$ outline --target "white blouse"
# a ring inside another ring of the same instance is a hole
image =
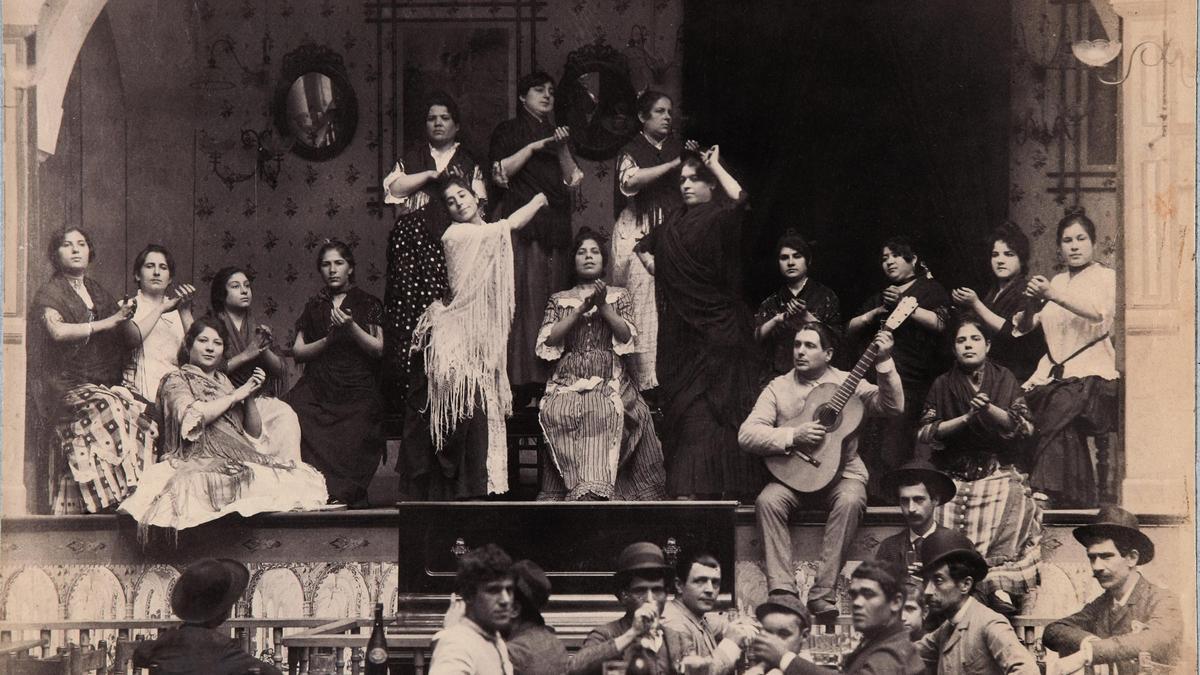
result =
[[[1098,263],[1094,263],[1073,277],[1067,272],[1056,275],[1051,282],[1051,287],[1058,296],[1070,299],[1070,304],[1087,309],[1100,316],[1099,321],[1092,321],[1076,314],[1054,302],[1048,302],[1034,317],[1033,327],[1040,325],[1043,329],[1049,353],[1041,359],[1036,370],[1023,386],[1026,390],[1053,381],[1050,372],[1055,363],[1061,363],[1082,347],[1106,334],[1110,335],[1076,355],[1064,364],[1062,378],[1097,376],[1107,380],[1119,379],[1120,375],[1115,367],[1116,355],[1111,335],[1116,311],[1116,275],[1113,270]],[[1017,329],[1024,314],[1023,310],[1013,317],[1013,337],[1019,337],[1025,333]]]

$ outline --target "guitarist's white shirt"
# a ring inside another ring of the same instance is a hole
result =
[[[799,377],[794,369],[772,380],[759,396],[750,414],[739,428],[738,439],[740,447],[747,452],[759,455],[783,454],[792,446],[793,428],[780,426],[784,421],[792,419],[801,413],[809,393],[821,384],[830,383],[838,386],[846,379],[848,372],[828,367],[821,377],[810,380]],[[902,384],[893,361],[889,358],[876,364],[878,386],[861,380],[854,394],[862,401],[867,416],[896,416],[903,413],[904,403]],[[857,434],[847,439],[843,447],[841,477],[868,481],[868,472],[857,452]]]

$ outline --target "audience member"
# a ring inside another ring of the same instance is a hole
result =
[[[925,597],[928,611],[942,621],[939,626],[916,643],[917,651],[929,671],[942,675],[986,673],[1026,675],[1040,675],[1032,655],[1019,640],[1008,620],[972,597],[976,584],[987,575],[988,564],[967,538],[955,530],[941,530],[933,533],[923,544],[921,576],[925,583]]]
[[[1028,281],[1025,292],[1026,308],[1015,316],[1013,334],[1019,336],[1041,326],[1048,348],[1033,375],[1023,384],[1037,434],[1034,442],[1030,480],[1034,489],[1044,492],[1056,508],[1092,508],[1097,502],[1097,487],[1087,436],[1107,433],[1116,428],[1119,372],[1115,368],[1115,349],[1111,338],[1116,312],[1117,293],[1115,271],[1095,261],[1096,227],[1081,209],[1072,209],[1058,224],[1055,235],[1068,270],[1049,280],[1039,274]]]
[[[516,117],[501,123],[492,134],[490,152],[491,178],[503,191],[494,216],[503,219],[511,218],[540,193],[546,208],[533,216],[527,228],[512,235],[512,252],[516,274],[515,305],[507,364],[509,377],[518,394],[518,405],[522,406],[538,393],[550,370],[535,356],[535,346],[542,319],[542,311],[552,293],[566,286],[570,258],[567,249],[571,241],[572,190],[582,182],[583,176],[570,149],[568,127],[556,126],[554,118],[555,86],[552,78],[545,72],[537,71],[524,76],[518,81],[516,95],[519,103]]]
[[[905,520],[905,530],[884,539],[876,550],[875,559],[885,564],[903,569],[906,574],[915,574],[921,564],[923,544],[935,531],[947,529],[934,517],[938,508],[953,499],[956,493],[955,484],[949,477],[924,460],[913,460],[886,475],[883,479],[883,485],[886,493],[894,497]]]
[[[229,637],[228,630],[218,629],[231,616],[233,607],[245,592],[250,575],[246,566],[236,560],[205,558],[190,564],[172,587],[170,602],[172,611],[183,623],[180,627],[160,630],[157,638],[138,643],[132,658],[132,665],[135,669],[148,668],[161,675],[247,675],[255,667],[261,675],[281,675],[281,671],[271,664],[255,658],[241,649],[237,641]]]
[[[329,241],[318,249],[317,262],[325,287],[307,302],[297,322],[293,351],[296,361],[305,364],[304,374],[285,398],[297,414],[301,428],[301,458],[324,474],[331,501],[352,505],[365,505],[368,487],[385,452],[382,424],[383,407],[380,389],[380,358],[383,353],[382,323],[384,306],[376,297],[360,289],[355,283],[355,262],[352,250],[341,241]]]
[[[694,655],[712,662],[711,675],[730,675],[738,665],[743,646],[757,633],[757,627],[747,618],[730,621],[721,616],[713,614],[721,587],[722,571],[719,561],[711,554],[704,552],[693,552],[680,558],[676,566],[675,586],[676,595],[665,607],[662,618],[663,625],[688,634],[696,649]]]
[[[997,590],[1012,596],[1022,596],[1037,584],[1037,566],[1041,559],[1042,508],[1031,495],[1028,478],[1015,467],[1024,441],[1034,430],[1017,381],[1007,369],[990,361],[990,343],[978,318],[965,318],[956,329],[954,340],[955,367],[937,378],[927,397],[917,440],[931,446],[934,463],[953,478],[958,494],[952,501],[944,501],[940,519],[943,525],[957,529],[971,540],[990,565],[988,578],[977,583],[984,597],[992,598]]]
[[[925,634],[926,610],[923,587],[919,579],[910,576],[905,569],[905,599],[901,614],[902,622],[909,631],[909,639],[915,642],[921,639]]]
[[[122,324],[127,343],[133,346],[132,358],[126,364],[123,381],[126,387],[136,392],[149,403],[156,399],[158,386],[163,376],[178,368],[177,354],[185,332],[193,322],[192,305],[195,288],[189,284],[181,284],[168,293],[176,271],[175,259],[165,247],[151,243],[136,255],[132,274],[139,291],[135,297],[136,308],[131,320]]]
[[[780,660],[787,654],[799,655],[807,646],[811,622],[802,602],[796,597],[789,595],[774,595],[756,608],[755,614],[761,625],[761,630],[748,649],[750,659],[754,660],[753,664],[745,671],[745,675],[783,675],[778,663],[773,665],[757,659],[755,645],[758,645],[758,651],[781,653]],[[768,636],[773,636],[777,640],[771,640]]]
[[[634,250],[655,279],[659,323],[656,366],[663,417],[662,433],[667,467],[667,492],[674,497],[747,497],[761,489],[764,473],[761,463],[736,451],[737,427],[749,412],[758,391],[761,366],[753,340],[751,317],[739,291],[745,193],[721,163],[717,145],[700,156],[689,153],[682,162],[679,187],[684,206],[639,242]]]
[[[410,369],[420,365],[419,358],[409,349],[413,330],[420,316],[431,302],[442,298],[447,289],[445,259],[440,240],[451,220],[439,190],[440,178],[457,176],[468,180],[483,206],[487,202],[487,192],[482,170],[469,151],[456,140],[461,126],[460,110],[455,100],[444,92],[433,92],[425,103],[425,139],[407,151],[383,181],[384,203],[396,205],[397,219],[388,237],[383,326],[385,399],[400,403],[407,393]]]
[[[512,395],[506,371],[506,352],[514,302],[512,232],[526,226],[547,202],[545,195],[535,194],[527,204],[496,223],[485,223],[478,199],[467,181],[453,176],[445,182],[442,196],[454,222],[441,237],[447,260],[451,297],[428,307],[414,331],[414,349],[423,349],[428,400],[408,403],[410,411],[428,410],[428,422],[417,416],[405,424],[428,424],[430,439],[414,434],[405,437],[413,443],[405,452],[421,454],[424,471],[421,477],[427,497],[453,499],[476,498],[508,491],[507,448],[505,418],[512,412]]]
[[[796,594],[791,541],[788,526],[791,513],[805,503],[824,503],[830,511],[824,528],[818,572],[808,596],[808,609],[818,623],[830,623],[838,616],[834,596],[836,582],[866,505],[867,470],[857,453],[857,440],[853,435],[843,443],[839,472],[828,487],[806,496],[775,480],[765,486],[756,501],[756,514],[765,552],[769,593]],[[795,419],[803,411],[808,395],[823,384],[841,385],[848,374],[829,366],[834,356],[831,331],[822,323],[802,324],[794,340],[794,367],[791,373],[777,377],[768,384],[739,430],[738,440],[743,450],[756,455],[785,455],[797,448],[810,451],[824,443],[826,430],[818,421],[808,421],[793,427],[783,424]],[[878,350],[875,364],[879,385],[860,382],[854,393],[862,402],[867,416],[899,415],[904,408],[904,392],[892,356],[893,339],[889,331],[880,331],[873,342]]]
[[[613,229],[611,277],[615,286],[626,288],[630,296],[633,320],[639,331],[629,358],[631,377],[641,391],[657,388],[656,361],[658,323],[654,277],[634,255],[634,246],[651,231],[664,223],[667,216],[682,204],[678,183],[678,173],[685,144],[672,134],[675,109],[671,97],[661,91],[645,90],[637,99],[638,116],[642,131],[623,147],[616,163],[614,199],[619,213]],[[697,146],[692,140],[685,146],[694,151]]]
[[[571,662],[570,675],[600,675],[605,662],[613,660],[627,661],[634,652],[640,649],[652,654],[656,665],[655,670],[661,675],[681,675],[680,665],[684,657],[695,652],[696,648],[689,635],[664,624],[661,620],[666,600],[666,585],[672,576],[672,568],[667,565],[662,550],[656,545],[646,541],[628,545],[620,554],[614,576],[617,597],[626,613],[621,618],[592,630]]]
[[[861,675],[918,675],[925,670],[908,636],[908,630],[900,618],[904,600],[903,571],[870,561],[861,564],[852,572],[848,594],[851,603],[853,626],[863,635],[860,644],[844,658],[844,667],[837,669],[819,667],[801,657],[771,632],[764,631],[755,641],[751,652],[765,665],[776,667],[786,675],[814,675],[839,672]]]
[[[813,259],[812,246],[796,230],[788,229],[779,239],[774,249],[780,273],[784,280],[784,285],[761,303],[754,317],[756,341],[768,348],[774,375],[787,374],[793,367],[793,342],[796,331],[803,323],[820,322],[829,327],[834,336],[833,347],[841,362],[846,360],[841,338],[843,328],[839,300],[831,290],[810,277]]]
[[[1184,642],[1182,610],[1175,594],[1146,580],[1137,568],[1154,558],[1154,543],[1141,531],[1136,516],[1115,505],[1102,505],[1094,523],[1076,528],[1072,535],[1085,547],[1093,575],[1104,592],[1076,613],[1047,625],[1043,637],[1043,645],[1063,656],[1058,663],[1060,673],[1074,673],[1090,665],[1109,664],[1121,675],[1134,675],[1141,672],[1138,665],[1139,653],[1146,652],[1156,662],[1173,665],[1178,659],[1179,647]]]
[[[494,544],[488,544],[468,552],[460,558],[456,578],[456,585],[464,603],[464,615],[456,622],[435,635],[429,675],[514,675],[514,669],[502,633],[509,628],[513,620],[514,596],[513,563],[508,554]]]
[[[85,230],[73,227],[53,233],[48,241],[48,257],[56,273],[37,291],[29,314],[34,325],[30,348],[30,387],[39,412],[55,436],[42,440],[49,456],[40,464],[47,467],[49,505],[54,515],[112,510],[138,485],[149,450],[153,447],[157,428],[143,413],[146,406],[121,384],[126,354],[119,330],[135,314],[135,302],[119,302],[86,273],[97,255],[93,239]]]
[[[513,621],[508,632],[508,650],[516,675],[564,675],[568,668],[568,655],[565,647],[552,628],[547,626],[541,612],[549,600],[552,588],[550,580],[540,566],[529,560],[521,560],[513,564],[512,571],[514,582]]]
[[[979,320],[985,335],[992,343],[989,359],[1010,370],[1018,380],[1023,382],[1032,375],[1040,358],[1045,354],[1046,346],[1040,329],[1020,337],[1013,336],[1013,317],[1025,304],[1024,290],[1027,284],[1027,271],[1029,267],[1030,242],[1018,226],[1009,223],[992,231],[986,240],[993,282],[983,297],[967,286],[951,290],[951,299],[963,315]]]
[[[577,235],[573,246],[575,287],[551,295],[537,343],[538,357],[556,363],[540,405],[539,419],[548,446],[542,458],[542,484],[539,500],[634,500],[661,499],[666,495],[662,449],[647,405],[625,369],[623,357],[632,352],[638,332],[633,322],[631,296],[625,289],[605,285],[603,278],[609,253],[606,243],[597,233],[585,227]]]
[[[260,415],[258,394],[266,375],[257,368],[245,383],[236,387],[220,369],[228,336],[225,325],[211,315],[197,319],[186,333],[179,353],[180,368],[164,377],[159,387],[157,405],[163,416],[162,451],[164,461],[147,467],[135,493],[121,504],[121,509],[138,521],[140,533],[151,525],[178,530],[195,526],[234,512],[247,516],[266,511],[323,508],[328,497],[323,476],[300,459],[300,426],[293,413],[289,419],[277,417],[272,425]]]

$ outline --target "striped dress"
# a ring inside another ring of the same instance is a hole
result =
[[[589,499],[644,500],[664,498],[665,482],[662,449],[655,433],[648,406],[625,370],[621,357],[633,352],[636,338],[631,297],[625,289],[609,286],[606,300],[627,323],[632,333],[628,341],[620,343],[594,307],[572,329],[559,347],[545,343],[552,327],[582,301],[574,289],[551,295],[536,343],[537,357],[557,363],[542,400],[539,418],[549,449],[543,459],[540,500],[568,500]]]

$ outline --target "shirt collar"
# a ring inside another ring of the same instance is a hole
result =
[[[1140,573],[1135,570],[1132,574],[1134,578],[1120,598],[1114,598],[1113,601],[1115,606],[1120,607],[1127,605],[1132,594],[1140,580]]]
[[[937,527],[936,519],[931,521],[929,528],[923,533],[918,534],[913,532],[909,529],[908,534],[910,543],[914,542],[918,537],[923,538],[927,538],[934,533]]]
[[[667,137],[665,137],[660,141],[656,142],[648,135],[644,131],[640,133],[644,138],[650,145],[656,149],[661,151],[666,141]]]
[[[952,626],[957,626],[965,620],[971,604],[975,602],[974,597],[968,596],[953,617],[949,621]]]
[[[439,150],[429,144],[429,151],[431,156],[435,159],[452,155],[457,150],[460,145],[460,142],[455,142],[445,150]]]
[[[825,383],[830,383],[841,384],[845,379],[847,373],[830,366],[826,368],[825,372],[819,377],[811,380],[801,377],[797,371],[793,368],[792,373],[794,382],[803,386],[815,386]]]

